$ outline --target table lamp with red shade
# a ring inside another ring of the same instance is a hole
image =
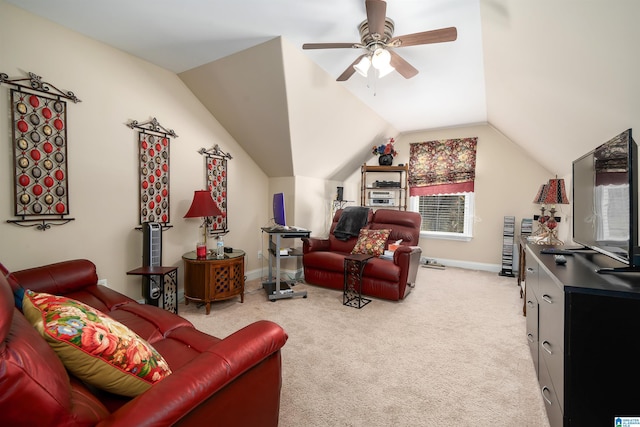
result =
[[[207,227],[211,221],[211,217],[222,215],[222,213],[214,201],[209,191],[205,190],[196,190],[190,207],[184,217],[185,218],[202,217],[204,221],[202,225],[204,238],[202,243],[198,243],[197,248],[197,256],[200,258],[206,258],[207,254]]]

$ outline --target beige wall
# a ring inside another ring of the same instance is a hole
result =
[[[539,211],[537,206],[532,201],[540,185],[552,177],[550,173],[533,160],[519,147],[488,125],[471,126],[420,132],[402,135],[398,141],[400,152],[398,162],[409,162],[409,143],[443,139],[474,137],[478,138],[476,165],[475,194],[475,216],[473,228],[473,239],[468,242],[422,238],[420,243],[426,256],[430,258],[464,261],[468,263],[487,264],[501,264],[502,249],[503,216],[516,216],[516,229],[518,233],[521,220],[525,217],[530,218]]]
[[[433,140],[472,137],[478,137],[475,189],[475,218],[473,228],[473,240],[466,242],[421,237],[420,242],[424,256],[472,268],[496,270],[500,268],[502,247],[503,216],[516,216],[517,233],[522,218],[526,217],[530,218],[539,211],[539,206],[531,203],[539,186],[552,177],[551,173],[534,161],[518,146],[487,124],[474,125],[404,134],[398,137],[395,144],[398,154],[393,164],[409,163],[409,143]],[[347,181],[349,198],[359,201],[360,170],[356,170]],[[559,232],[560,238],[569,230],[566,218],[561,221]],[[373,165],[377,164],[377,157],[373,157],[367,163]],[[562,212],[570,212],[568,206],[562,206]]]
[[[140,298],[140,279],[124,274],[142,263],[142,233],[133,229],[138,225],[138,167],[136,133],[124,124],[132,120],[145,121],[155,116],[162,125],[175,131],[179,137],[172,140],[170,153],[171,229],[163,232],[163,264],[180,266],[180,289],[182,285],[181,254],[194,249],[201,232],[198,219],[182,219],[196,189],[205,188],[204,160],[197,150],[219,144],[223,150],[234,155],[228,164],[228,209],[230,233],[224,238],[226,245],[243,249],[248,253],[246,270],[250,274],[259,274],[260,264],[255,255],[260,247],[260,227],[268,222],[268,179],[247,154],[202,105],[175,74],[34,16],[0,1],[0,71],[12,77],[24,76],[26,72],[34,72],[61,89],[73,91],[83,101],[78,104],[68,103],[68,167],[70,211],[74,221],[43,232],[6,223],[13,215],[13,169],[8,86],[0,85],[0,144],[4,147],[0,162],[0,262],[13,270],[74,258],[89,258],[97,264],[99,276],[108,280],[109,286],[134,298]]]

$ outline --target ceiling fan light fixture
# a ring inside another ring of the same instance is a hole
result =
[[[357,64],[352,67],[358,72],[358,73],[364,77],[367,77],[369,68],[370,68],[371,64],[371,60],[369,56],[364,56]]]
[[[394,71],[395,71],[395,68],[389,64],[385,64],[387,65],[383,65],[380,67],[376,67],[376,68],[378,72],[378,77],[381,78],[385,76]]]
[[[378,77],[380,78],[385,76],[396,69],[390,65],[391,57],[390,53],[385,49],[381,48],[377,48],[372,55],[371,62],[373,66],[378,72]]]
[[[384,68],[383,67],[390,64],[391,57],[389,52],[385,49],[381,48],[377,48],[373,53],[371,60],[372,65],[378,69]]]

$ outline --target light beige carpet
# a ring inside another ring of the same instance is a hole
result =
[[[501,277],[494,273],[451,268],[444,270],[419,268],[417,287],[401,303],[375,299],[362,309],[342,306],[342,292],[299,283],[294,290],[308,290],[308,297],[269,302],[259,282],[248,282],[244,305],[237,299],[213,304],[210,316],[205,316],[203,307],[179,305],[180,313],[201,329],[221,338],[258,319],[274,320],[288,332],[289,339],[283,350],[283,379],[280,422],[281,427],[341,426],[548,426],[525,335],[525,319],[522,315],[522,301],[514,278]]]

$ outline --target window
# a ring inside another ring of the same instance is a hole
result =
[[[472,237],[472,227],[474,214],[473,209],[474,193],[470,192],[469,193],[444,194],[420,196],[412,196],[410,202],[411,210],[418,212],[422,216],[421,235],[428,237],[469,241]]]
[[[419,213],[422,217],[421,236],[435,238],[470,241],[472,237],[472,227],[474,215],[474,190],[477,137],[430,141],[410,144],[409,181],[411,199],[410,204],[412,210]]]

